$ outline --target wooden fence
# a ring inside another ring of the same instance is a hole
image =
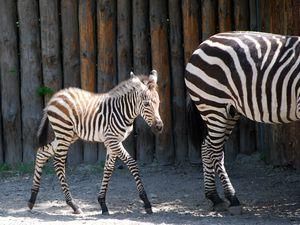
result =
[[[159,90],[161,101],[160,113],[165,125],[165,129],[162,135],[154,136],[141,119],[136,120],[134,133],[128,138],[125,145],[130,154],[143,163],[150,163],[154,160],[162,164],[187,161],[194,163],[200,163],[200,153],[190,145],[185,122],[185,104],[186,94],[183,80],[185,64],[198,44],[214,33],[232,30],[259,30],[287,34],[300,35],[299,25],[300,21],[299,0],[171,0],[53,0],[22,0],[14,1],[0,0],[0,73],[1,77],[0,120],[0,163],[6,162],[10,164],[33,161],[37,144],[35,137],[44,106],[54,92],[64,87],[75,86],[91,91],[106,92],[119,82],[128,78],[131,70],[138,74],[148,74],[153,68],[159,72]],[[259,150],[266,160],[277,165],[289,164],[300,167],[299,139],[300,124],[296,123],[289,125],[273,126],[259,125],[244,119],[240,123],[226,146],[226,157],[231,161],[239,152],[249,154]],[[69,163],[74,164],[83,162],[92,163],[106,159],[104,145],[78,142],[73,145],[68,158]]]

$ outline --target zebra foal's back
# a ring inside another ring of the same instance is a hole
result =
[[[186,83],[188,88],[194,97],[200,98],[199,104],[212,106],[229,108],[228,105],[233,106],[237,112],[255,121],[270,123],[284,123],[300,119],[299,108],[296,103],[299,97],[300,73],[300,38],[295,36],[284,36],[266,33],[250,32],[230,32],[215,35],[203,42],[193,54],[186,68],[187,72],[186,79]]]
[[[99,109],[101,104],[105,98],[106,94],[97,94],[90,92],[77,88],[68,88],[60,91],[55,94],[50,100],[45,109],[45,116],[48,116],[50,122],[52,126],[57,132],[61,131],[63,135],[68,135],[68,131],[70,134],[70,139],[72,135],[75,139],[79,137],[84,140],[91,141],[102,141],[101,137],[101,131],[99,130],[99,126],[96,126],[96,121],[100,123],[103,117],[102,113]]]

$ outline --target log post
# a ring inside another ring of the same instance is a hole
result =
[[[133,52],[133,60],[134,70],[135,74],[148,74],[151,70],[151,60],[150,58],[151,48],[149,40],[149,17],[148,10],[149,8],[148,1],[133,0],[132,3],[133,10],[132,11],[133,18],[132,19],[132,30]],[[152,133],[145,123],[141,118],[137,118],[136,123],[136,141],[137,159],[144,163],[150,163],[153,161],[154,153],[154,137]]]
[[[17,28],[17,6],[15,1],[0,0],[0,55],[1,93],[1,104],[3,125],[3,146],[5,157],[5,163],[12,164],[20,163],[22,160],[22,144],[21,119],[20,88],[19,63],[18,58]]]
[[[239,143],[239,151],[242,153],[246,154],[250,154],[256,151],[256,147],[255,122],[248,120],[250,119],[241,118],[239,122],[239,129],[240,135],[239,133],[240,138]],[[249,30],[250,22],[249,0],[242,0],[240,1],[234,1],[234,7],[235,25],[235,29],[238,30]]]
[[[187,132],[186,121],[185,98],[186,94],[184,80],[184,66],[183,45],[182,24],[181,1],[179,0],[169,0],[169,10],[170,26],[169,43],[171,43],[172,47],[170,47],[170,61],[172,81],[172,105],[173,127],[173,132],[175,153],[177,162],[183,162],[187,160],[188,153]]]
[[[225,0],[218,0],[218,9],[219,27],[219,31],[222,32],[231,31],[232,29],[232,19],[233,21],[231,14],[232,16],[232,6],[231,1]]]
[[[99,92],[106,92],[112,89],[117,83],[117,64],[116,33],[116,20],[117,16],[116,9],[116,0],[99,0],[97,3],[97,29],[98,51],[98,69],[97,67],[98,75],[98,83],[97,87]],[[104,162],[106,153],[103,145],[99,145],[98,159]]]
[[[78,17],[78,4],[77,0],[61,0],[61,12],[62,38],[63,56],[63,60],[64,88],[71,87],[80,87],[80,68],[79,45],[79,40]],[[70,146],[68,157],[68,163],[73,164],[77,164],[82,162],[82,141],[78,141]]]
[[[131,7],[131,0],[117,0],[117,58],[118,78],[118,82],[120,82],[129,79],[130,75],[129,75],[131,70],[133,66],[132,51],[132,42],[131,40],[132,36],[131,27],[132,29],[131,22],[132,21],[131,14],[132,16]],[[131,135],[123,142],[125,148],[132,157],[136,159],[135,140],[134,130]]]
[[[194,0],[183,0],[182,3],[182,9],[183,27],[183,31],[184,53],[184,57],[185,65],[186,65],[193,52],[199,44],[200,38],[199,30],[201,25],[199,23],[199,5],[198,1]],[[191,143],[192,143],[188,134],[188,151],[189,161],[193,164],[199,164],[201,161],[201,153],[200,149],[196,149]]]
[[[216,1],[214,0],[202,0],[202,41],[206,40],[208,38],[214,34],[216,33],[217,29],[216,30],[217,20],[217,16],[216,11],[217,13],[216,6]]]
[[[60,37],[59,21],[58,8],[58,1],[56,0],[51,1],[45,0],[39,0],[40,12],[41,39],[42,53],[43,77],[43,85],[51,90],[45,95],[45,104],[49,101],[52,92],[56,92],[62,88],[62,77],[61,60]]]
[[[0,163],[4,163],[4,156],[3,141],[3,132],[2,128],[3,130],[2,123],[2,110],[0,110]],[[2,105],[1,100],[1,90],[0,93],[0,106]]]
[[[164,132],[156,136],[156,144],[155,148],[156,154],[156,158],[160,164],[164,164],[165,165],[173,163],[175,154],[174,153],[174,149],[172,131],[172,122],[171,99],[171,85],[169,61],[168,31],[167,16],[168,11],[167,8],[167,0],[151,0],[150,3],[150,16],[149,14],[150,21],[152,60],[152,67],[157,70],[159,75],[158,82],[158,90],[160,97],[161,104],[160,105],[160,115],[163,121],[164,125]]]
[[[37,90],[42,84],[42,73],[40,53],[40,38],[37,34],[40,32],[39,28],[38,5],[36,1],[32,0],[26,0],[22,1],[18,1],[19,29],[20,50],[21,82],[21,91],[22,113],[22,127],[23,149],[23,162],[30,162],[34,161],[34,157],[38,146],[36,135],[42,117],[43,101],[42,97],[38,95]]]
[[[95,23],[96,21],[96,5],[94,0],[79,0],[79,23],[80,45],[80,58],[81,84],[81,88],[88,91],[92,92],[96,92],[96,41],[95,43],[96,37]],[[84,142],[83,145],[83,161],[86,162],[93,163],[97,161],[98,157],[98,151],[97,144]]]

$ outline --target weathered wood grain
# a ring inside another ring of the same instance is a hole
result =
[[[18,14],[19,18],[20,62],[21,88],[22,122],[23,155],[23,162],[29,162],[34,161],[34,157],[38,146],[36,135],[42,116],[43,102],[43,98],[37,94],[37,90],[42,84],[42,74],[40,48],[40,36],[38,35],[39,31],[39,23],[38,6],[37,1],[31,0],[25,0],[23,1],[18,1]]]
[[[97,87],[98,92],[106,92],[113,88],[117,83],[117,52],[116,45],[117,47],[116,38],[116,21],[117,17],[116,6],[116,0],[98,0],[97,3],[97,30],[98,56],[97,69],[98,73],[97,78],[98,82]],[[103,145],[99,145],[98,158],[105,159],[105,151]]]
[[[184,65],[186,65],[193,52],[200,43],[201,38],[200,31],[199,31],[201,26],[199,21],[201,9],[199,5],[199,2],[195,0],[183,0],[182,3],[183,35],[184,55]],[[199,149],[195,149],[195,147],[190,143],[192,143],[188,134],[188,156],[191,163],[195,164],[199,164],[201,161],[201,153]]]
[[[118,80],[119,84],[122,81],[127,80],[130,76],[130,72],[133,68],[132,49],[132,42],[131,40],[132,34],[131,30],[132,26],[132,16],[131,0],[117,0],[117,60]],[[131,135],[123,142],[125,148],[132,157],[136,158],[136,148],[135,144],[136,142],[134,133],[136,132],[134,130]]]
[[[217,32],[217,9],[216,11],[217,4],[216,0],[202,0],[202,8],[201,6],[202,12],[202,40],[205,40]]]
[[[231,31],[232,29],[232,20],[233,22],[232,13],[232,1],[224,0],[218,0],[218,15],[219,31],[222,32]]]
[[[62,35],[63,61],[62,59],[63,71],[63,83],[64,88],[71,87],[80,87],[80,54],[79,43],[78,4],[78,0],[61,0],[61,15]],[[78,141],[71,145],[69,150],[68,157],[68,163],[73,164],[77,164],[83,161],[82,142]]]
[[[58,0],[49,1],[47,0],[39,0],[40,15],[41,37],[41,49],[42,57],[43,79],[43,85],[49,88],[54,92],[59,91],[62,87],[62,76],[61,59],[60,36],[59,22],[58,7]],[[45,105],[51,97],[51,94],[47,94],[45,97]]]
[[[167,11],[168,1],[166,0],[151,0],[150,3],[149,15],[150,21],[151,48],[152,64],[153,68],[157,70],[159,74],[159,83],[158,90],[160,97],[161,104],[160,105],[160,115],[164,124],[164,132],[156,136],[155,154],[156,158],[160,164],[172,164],[174,161],[174,148],[172,130],[173,130],[172,126],[171,95],[171,82],[169,57],[168,34],[167,17],[168,9]]]
[[[5,163],[12,164],[20,163],[22,160],[22,150],[21,115],[20,92],[20,85],[19,62],[18,54],[17,31],[17,6],[15,1],[0,0],[0,63],[1,85],[1,104],[3,124],[3,146],[5,157]]]
[[[149,6],[148,1],[132,0],[132,30],[133,52],[133,62],[134,70],[135,74],[148,74],[151,70],[151,57],[150,59],[151,49],[149,35],[150,30],[149,25]],[[140,117],[136,121],[136,145],[137,157],[141,162],[146,163],[150,163],[153,161],[155,144],[154,140],[154,136],[144,121]]]
[[[181,0],[168,0],[169,8],[169,17],[170,21],[169,40],[170,45],[169,49],[170,55],[170,67],[172,79],[171,85],[172,85],[171,91],[172,101],[173,131],[175,154],[177,162],[182,162],[187,161],[188,153],[187,133],[186,120],[185,99],[186,93],[184,81],[184,53],[182,44],[183,42],[182,25]]]

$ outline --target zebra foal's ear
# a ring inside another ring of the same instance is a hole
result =
[[[148,84],[147,85],[149,89],[155,89],[157,85],[157,79],[158,75],[157,77],[157,72],[156,70],[152,70],[149,76]]]
[[[154,82],[156,85],[158,77],[157,72],[156,70],[152,70],[149,76],[149,80],[150,82]]]

